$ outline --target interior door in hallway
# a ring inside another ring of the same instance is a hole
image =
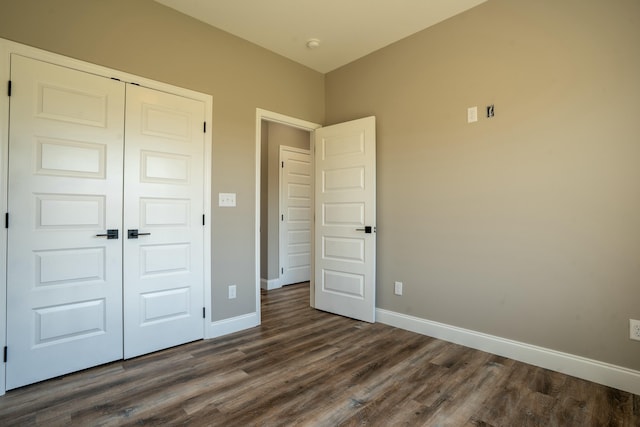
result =
[[[204,138],[205,106],[203,102],[134,85],[128,85],[126,95],[125,161],[124,212],[124,356],[128,358],[203,338],[204,334],[204,258],[203,196],[204,186]]]
[[[12,54],[11,63],[12,94],[11,98],[8,199],[9,213],[7,279],[7,341],[6,388],[9,389],[122,358],[122,243],[121,239],[124,105],[124,83]],[[107,229],[113,230],[112,238],[107,237]]]
[[[280,249],[281,285],[287,285],[310,280],[311,264],[311,221],[312,217],[311,206],[312,195],[311,172],[311,158],[310,151],[281,146],[280,153],[281,170],[280,179],[280,212],[281,216],[280,227]]]
[[[376,149],[375,116],[321,128],[315,131],[315,304],[318,309],[369,322],[375,321],[375,284],[376,240]]]

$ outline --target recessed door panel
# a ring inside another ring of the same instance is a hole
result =
[[[158,244],[156,245],[140,245],[141,259],[140,267],[142,276],[173,273],[188,273],[191,267],[190,244]]]
[[[311,215],[310,207],[289,207],[287,211],[288,213],[289,221],[293,223],[297,223],[302,222],[308,223]]]
[[[311,188],[310,184],[288,183],[287,192],[288,197],[293,200],[311,200]]]
[[[183,287],[185,288],[174,289],[145,293],[140,296],[141,308],[141,318],[140,320],[141,326],[145,326],[162,322],[169,322],[183,318],[188,318],[190,314],[190,287]]]
[[[365,238],[349,238],[341,237],[323,236],[322,251],[322,259],[346,262],[364,263],[365,242]]]
[[[364,171],[364,167],[352,167],[348,168],[336,169],[323,171],[322,177],[323,187],[323,192],[350,190],[363,190],[365,181]]]
[[[140,198],[141,218],[141,227],[174,226],[188,226],[190,219],[190,201],[187,199],[172,199],[150,198]]]
[[[299,252],[294,249],[302,244],[310,244],[311,241],[310,236],[310,231],[305,229],[301,230],[288,231],[288,236],[288,243],[291,248],[289,252]]]
[[[36,117],[41,119],[58,120],[74,124],[86,125],[107,128],[107,123],[109,95],[103,91],[86,86],[80,88],[76,81],[63,82],[45,78],[37,81],[38,93],[36,104],[37,113]]]
[[[365,130],[356,130],[340,134],[336,133],[332,134],[327,134],[321,138],[320,151],[322,154],[322,160],[328,160],[342,158],[341,161],[345,156],[356,155],[362,155],[365,151]]]
[[[323,269],[321,287],[323,292],[330,293],[344,297],[362,300],[364,299],[364,275],[353,274],[340,271],[335,271]]]
[[[106,146],[103,144],[99,144],[69,140],[38,138],[36,152],[37,158],[36,163],[37,173],[41,175],[48,175],[74,177],[81,177],[101,179],[105,179],[106,163]]]
[[[34,334],[36,338],[34,343],[35,347],[47,345],[62,344],[71,340],[79,340],[106,333],[106,308],[104,299],[71,303],[33,309],[36,321]]]
[[[332,202],[328,203],[322,203],[322,224],[326,226],[336,226],[351,227],[364,226],[365,214],[365,204],[361,202],[352,203],[350,202],[345,203],[343,202]]]
[[[184,110],[169,108],[164,108],[156,104],[150,104],[144,103],[142,106],[142,126],[141,133],[147,136],[179,140],[188,143],[192,143],[192,136],[194,120],[198,120]]]
[[[104,247],[92,248],[64,249],[55,250],[34,251],[36,269],[36,286],[47,286],[62,285],[77,282],[83,282],[88,283],[105,280],[105,260],[106,252]]]
[[[164,153],[148,151],[141,151],[139,157],[141,160],[141,181],[151,183],[184,184],[188,184],[190,176],[190,166],[191,160],[189,156],[171,153]]]
[[[97,230],[105,228],[105,195],[95,195],[91,196],[66,194],[39,194],[35,196],[36,202],[36,228],[41,229],[86,229],[88,228]]]
[[[298,253],[293,252],[289,256],[289,265],[291,269],[309,268],[308,261],[308,256],[309,252],[307,247],[306,250],[302,250]],[[294,246],[293,250],[296,250]]]

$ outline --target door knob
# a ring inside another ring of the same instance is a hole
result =
[[[140,236],[144,236],[152,234],[150,233],[140,233],[139,234],[138,229],[129,229],[128,232],[128,239],[137,239],[139,235]]]
[[[375,231],[375,228],[371,226],[366,226],[363,228],[359,228],[355,230],[358,231],[363,231],[368,234],[370,234]]]
[[[119,237],[119,230],[117,229],[108,229],[106,233],[107,234],[96,234],[96,237],[107,237],[107,239],[118,239]]]

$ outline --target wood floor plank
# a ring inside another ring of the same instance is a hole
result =
[[[509,359],[380,324],[370,324],[314,310],[309,307],[309,285],[302,284],[262,293],[262,326],[212,340],[202,340],[132,359],[113,363],[10,391],[0,399],[0,426],[126,426],[130,425],[251,426],[482,426],[640,426],[640,397]]]

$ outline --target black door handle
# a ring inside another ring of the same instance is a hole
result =
[[[107,239],[118,239],[119,237],[119,230],[117,229],[108,229],[106,233],[107,234],[96,234],[96,237],[107,237]]]
[[[139,234],[138,229],[129,229],[128,232],[128,239],[137,239],[139,235],[140,236],[144,236],[152,234],[150,233],[140,233]]]
[[[363,231],[368,234],[370,234],[374,231],[374,227],[370,226],[366,226],[363,228],[356,229],[356,231]]]

